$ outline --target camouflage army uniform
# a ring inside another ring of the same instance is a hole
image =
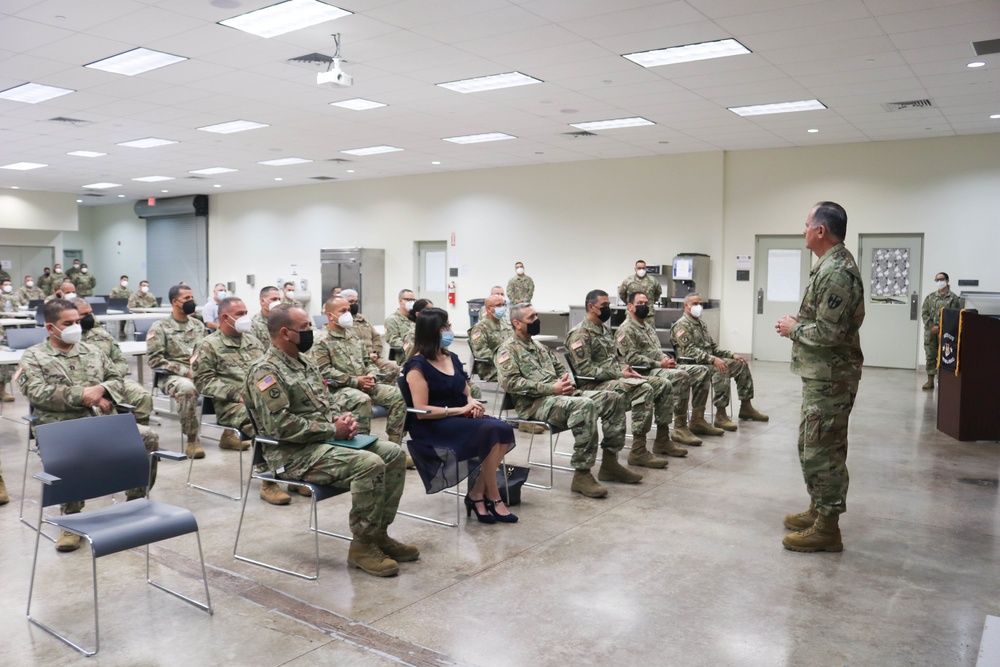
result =
[[[336,438],[334,419],[338,416],[321,376],[312,365],[301,356],[294,359],[272,345],[263,358],[250,368],[245,381],[245,401],[253,412],[262,432],[280,441],[277,446],[266,446],[264,452],[268,467],[280,477],[351,488],[353,501],[349,518],[353,535],[373,538],[393,522],[403,490],[405,477],[405,455],[397,445],[380,440],[364,449],[356,450],[326,443]]]
[[[0,318],[3,312],[8,312],[17,311],[21,304],[16,292],[6,293],[0,290]]]
[[[93,296],[93,292],[96,285],[96,277],[88,271],[87,273],[80,272],[75,275],[72,280],[77,289],[77,295],[80,297]]]
[[[349,330],[339,331],[326,327],[319,331],[307,356],[333,393],[333,402],[340,412],[351,411],[359,422],[359,433],[369,434],[371,430],[372,406],[377,405],[387,408],[386,434],[394,443],[401,439],[406,413],[406,405],[398,387],[376,383],[368,393],[359,389],[358,377],[375,376],[379,371],[368,358],[365,344]]]
[[[128,368],[127,362],[120,348],[114,339],[104,328],[96,324],[92,329],[83,331],[82,338],[83,342],[91,346],[99,349],[108,357],[118,370],[120,375],[124,378],[127,374]]]
[[[391,347],[403,348],[407,334],[412,335],[415,324],[407,317],[397,310],[385,320],[385,341]]]
[[[11,276],[5,270],[1,269],[0,270],[0,283],[4,280],[11,280]]]
[[[509,309],[503,318],[500,318],[499,323],[507,335],[514,331],[509,319]],[[480,322],[488,318],[487,312],[487,308],[485,305],[480,308],[477,322]]]
[[[597,419],[601,419],[604,438],[601,447],[612,452],[618,452],[623,448],[625,439],[625,404],[618,392],[591,390],[577,391],[573,396],[555,396],[552,387],[567,371],[551,350],[533,341],[526,341],[515,335],[507,338],[498,349],[496,358],[499,384],[512,396],[518,415],[522,418],[546,421],[559,428],[571,429],[574,436],[574,450],[571,460],[572,467],[579,471],[589,470],[595,463],[598,444]]]
[[[152,410],[152,397],[138,385],[127,387],[117,367],[97,348],[81,342],[65,353],[54,348],[48,339],[26,350],[18,366],[15,379],[21,391],[28,399],[40,424],[44,424],[93,416],[92,410],[83,405],[83,388],[101,384],[114,403],[134,404],[136,421],[141,424],[147,422]],[[146,425],[139,425],[138,429],[148,452],[158,451],[159,435]],[[63,514],[75,513],[82,510],[84,501],[62,505]],[[130,499],[145,497],[147,489],[137,488],[126,491],[126,496]],[[151,464],[150,489],[155,481],[157,460],[153,458]]]
[[[580,388],[612,391],[621,394],[626,410],[631,409],[632,434],[634,438],[641,439],[647,435],[652,425],[654,414],[658,429],[666,430],[672,418],[672,388],[669,380],[653,376],[641,379],[623,377],[623,369],[617,360],[614,337],[603,324],[595,324],[586,318],[570,331],[565,342]],[[580,380],[579,376],[592,377],[596,380]]]
[[[199,393],[213,398],[217,421],[221,425],[237,428],[245,436],[254,435],[245,404],[241,400],[244,395],[244,385],[248,368],[263,357],[267,347],[249,332],[238,336],[230,336],[219,330],[203,338],[196,347],[192,363],[193,382]]]
[[[924,327],[924,347],[926,359],[926,374],[931,375],[937,374],[937,366],[939,342],[939,333],[931,333],[931,327],[939,325],[940,317],[940,309],[945,308],[952,308],[957,309],[961,307],[959,297],[948,288],[943,294],[937,291],[928,294],[923,301],[921,312],[921,317]]]
[[[509,280],[506,289],[506,295],[511,304],[528,303],[532,300],[535,288],[533,280],[525,274],[520,276],[516,275]]]
[[[661,350],[655,329],[649,319],[644,322],[640,322],[629,316],[618,329],[615,337],[618,355],[623,362],[633,366],[650,366],[650,375],[666,378],[671,383],[674,402],[674,416],[686,415],[688,410],[688,394],[692,393],[693,407],[702,409],[706,406],[709,390],[709,375],[710,367],[702,365],[678,365],[672,369],[661,368],[660,363],[666,356]]]
[[[493,382],[497,380],[497,372],[494,360],[499,347],[508,336],[512,335],[512,331],[504,328],[501,321],[496,321],[486,316],[469,330],[469,342],[474,358],[490,360],[486,362],[475,361],[474,366],[474,372],[484,381]]]
[[[75,283],[75,277],[81,273],[81,269],[72,266],[65,271],[65,278]]]
[[[37,279],[37,287],[41,289],[44,294],[44,298],[53,293],[54,289],[54,283],[55,279],[54,275],[50,273],[48,276],[44,274]]]
[[[280,303],[284,305],[289,305],[298,308],[304,308],[301,302],[294,298],[290,299],[285,296],[283,291]]]
[[[648,298],[649,313],[651,318],[662,295],[662,286],[657,278],[647,273],[643,278],[640,278],[634,273],[624,279],[618,289],[618,295],[622,302],[627,302],[629,294],[639,292],[645,293]]]
[[[793,341],[791,371],[803,378],[803,394],[798,444],[800,460],[807,488],[819,514],[827,516],[845,512],[849,478],[846,463],[848,444],[848,423],[858,389],[864,359],[860,345],[859,331],[865,316],[864,289],[854,257],[842,243],[827,251],[812,269],[795,324],[789,331],[789,338]]]
[[[383,347],[382,337],[375,329],[371,322],[367,320],[363,314],[359,313],[354,316],[354,324],[353,333],[364,343],[368,353],[378,355],[372,363],[386,376],[380,380],[381,383],[395,386],[395,381],[400,371],[399,365],[382,357]]]
[[[129,295],[128,306],[130,310],[138,308],[152,308],[157,306],[156,297],[150,292],[143,293],[140,289]]]
[[[147,363],[152,370],[165,369],[169,374],[161,383],[161,389],[176,400],[182,432],[191,440],[198,436],[199,426],[197,415],[198,392],[191,378],[191,365],[196,346],[205,336],[203,323],[191,317],[185,322],[180,322],[169,316],[164,319],[156,321],[150,328],[147,334]]]
[[[717,409],[724,410],[729,406],[730,399],[729,384],[730,376],[736,381],[738,397],[742,401],[751,400],[754,395],[753,381],[748,367],[745,363],[735,360],[731,351],[720,349],[711,336],[706,325],[700,320],[684,314],[671,327],[671,342],[678,356],[691,358],[695,364],[708,365],[715,397],[714,402]],[[727,365],[728,373],[721,373],[711,362],[712,357],[720,358]]]
[[[32,300],[44,300],[46,294],[38,286],[28,287],[23,285],[15,294],[22,305],[26,306]]]
[[[122,287],[119,283],[119,285],[112,289],[109,294],[109,298],[118,299],[129,299],[134,291],[126,287]]]
[[[252,317],[252,335],[265,345],[265,348],[270,345],[270,335],[267,326],[267,316],[262,313],[264,312],[259,312]]]

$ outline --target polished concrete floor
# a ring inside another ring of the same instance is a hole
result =
[[[200,523],[215,614],[206,614],[145,584],[141,551],[120,553],[98,561],[103,647],[92,663],[111,665],[570,665],[973,665],[987,614],[1000,614],[1000,515],[997,510],[998,444],[957,442],[935,430],[935,397],[918,389],[924,378],[910,371],[866,370],[851,425],[849,512],[841,520],[845,550],[842,554],[797,554],[782,549],[782,515],[807,506],[795,448],[800,384],[785,364],[757,363],[753,368],[758,394],[755,405],[772,416],[769,423],[741,423],[739,432],[712,439],[663,470],[649,471],[639,486],[611,485],[608,499],[591,500],[569,493],[570,474],[557,472],[553,491],[525,489],[518,525],[481,525],[462,518],[458,528],[445,528],[399,516],[391,533],[421,546],[422,557],[388,580],[346,568],[347,542],[321,536],[321,574],[317,581],[300,580],[232,559],[240,503],[185,487],[188,463],[162,462],[153,498],[191,508]],[[35,532],[18,522],[26,429],[18,420],[27,405],[20,395],[0,420],[0,455],[12,502],[0,509],[0,664],[76,665],[84,658],[24,620]],[[88,642],[92,636],[89,550],[59,555],[43,540],[34,614]],[[303,569],[312,565],[307,500],[298,497],[286,508],[260,502],[253,489],[244,526],[249,554]],[[182,538],[153,547],[154,576],[199,596],[194,539]],[[208,458],[195,462],[195,480],[236,493],[239,455],[207,443]],[[409,472],[402,508],[454,521],[454,496],[425,496],[415,472]],[[320,503],[321,527],[346,531],[347,495]],[[180,438],[177,421],[163,418],[161,447],[177,448]],[[29,479],[26,516],[37,518],[37,487]],[[521,433],[510,461],[524,461],[528,436]],[[539,482],[547,473],[535,468],[531,476]],[[41,467],[33,456],[28,471]]]

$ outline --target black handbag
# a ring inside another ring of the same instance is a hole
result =
[[[529,468],[520,466],[508,465],[500,465],[496,471],[497,483],[500,492],[501,498],[506,506],[515,506],[521,504],[521,490],[528,478]],[[470,488],[476,484],[481,468],[477,468],[473,473],[469,475],[468,482]]]

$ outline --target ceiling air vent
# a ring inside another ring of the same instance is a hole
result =
[[[316,177],[310,177],[310,180],[326,181],[335,180],[337,179],[335,177],[323,176],[318,176]]]
[[[105,194],[91,193],[85,193],[81,195],[78,196],[82,197],[97,198],[101,198],[106,196]]]
[[[565,133],[563,134],[573,139],[580,138],[594,137],[598,136],[597,134],[592,132],[586,131],[578,131]]]
[[[974,42],[972,44],[976,54],[980,56],[1000,53],[1000,39],[993,39],[989,40],[986,40]]]
[[[352,162],[352,160],[340,158],[334,158],[326,160],[333,163],[342,164],[348,163]]]
[[[889,112],[893,112],[911,109],[930,108],[934,106],[931,100],[927,99],[923,99],[921,100],[916,100],[896,102],[886,103],[882,105],[885,110]]]
[[[185,179],[196,180],[208,180],[206,177],[202,176],[187,176],[189,177],[184,177]]]
[[[72,118],[66,117],[56,117],[48,119],[49,122],[53,122],[65,124],[75,126],[82,126],[87,125],[92,123],[93,121]]]

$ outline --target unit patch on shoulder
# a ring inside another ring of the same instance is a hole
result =
[[[510,355],[506,352],[502,352],[497,358],[497,363],[502,364],[510,360]]]
[[[684,335],[685,334],[685,330],[683,328],[679,328],[676,333],[677,336],[679,337]]]
[[[617,342],[621,343],[626,334],[626,332],[622,330],[620,330],[617,336]]]
[[[276,399],[280,397],[281,393],[280,389],[277,387],[272,387],[269,392],[269,396]]]
[[[147,332],[146,339],[148,341],[154,338],[156,334],[156,330],[151,329]]]
[[[194,364],[198,358],[199,353],[196,351],[192,356],[190,359],[190,365],[194,365]]]
[[[471,335],[472,340],[476,340],[482,336],[482,332],[480,331],[476,331]]]
[[[276,384],[276,380],[273,375],[269,374],[259,381],[256,385],[259,391],[263,392],[269,388]]]
[[[582,347],[583,345],[583,341],[581,340],[577,340],[570,345],[571,349],[576,350]]]

